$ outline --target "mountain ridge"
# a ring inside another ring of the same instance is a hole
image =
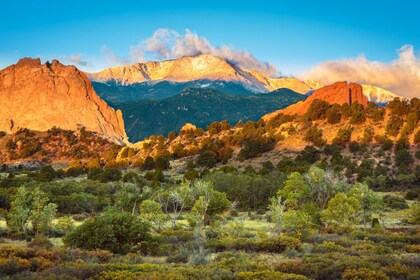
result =
[[[93,73],[86,73],[89,78],[94,82],[108,84],[113,83],[120,87],[129,86],[139,87],[154,86],[150,82],[158,83],[163,81],[177,83],[182,83],[205,84],[211,81],[211,87],[218,90],[221,89],[214,86],[215,82],[229,82],[239,84],[243,86],[245,90],[256,93],[266,93],[281,88],[287,88],[292,90],[301,94],[310,95],[316,90],[324,86],[324,85],[316,81],[310,80],[302,80],[292,77],[268,77],[254,70],[244,69],[224,59],[208,54],[202,54],[194,56],[186,56],[174,59],[159,61],[152,61],[125,66],[119,66],[105,69],[99,72]],[[368,100],[383,105],[397,97],[402,97],[385,89],[372,85],[362,84],[364,93]],[[100,90],[97,92],[102,96]]]
[[[266,77],[256,71],[244,69],[223,59],[211,55],[203,54],[195,56],[186,56],[176,59],[160,61],[152,61],[144,63],[138,63],[128,66],[120,66],[112,68],[108,68],[96,73],[85,73],[92,81],[103,82],[113,81],[122,85],[127,85],[149,81],[157,81],[164,80],[176,82],[181,82],[201,80],[223,80],[243,83],[255,92],[269,92],[282,87],[288,88],[302,94],[305,94],[315,89],[316,84],[312,83],[306,83],[295,78],[274,78]]]

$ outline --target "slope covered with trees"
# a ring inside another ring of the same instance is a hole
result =
[[[146,100],[134,102],[116,103],[112,106],[119,109],[123,112],[127,133],[131,142],[137,142],[151,135],[167,134],[171,131],[178,131],[185,123],[192,123],[198,127],[204,128],[212,122],[226,120],[231,123],[235,123],[241,120],[244,122],[251,120],[256,121],[269,112],[276,110],[305,99],[305,96],[299,94],[287,89],[282,89],[266,94],[230,95],[211,89],[197,89],[189,88],[184,90],[177,95],[160,101],[154,101]]]

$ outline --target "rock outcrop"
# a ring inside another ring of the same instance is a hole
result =
[[[359,103],[365,106],[367,106],[368,101],[367,97],[363,94],[363,87],[359,84],[353,83],[349,83],[345,82],[337,82],[331,85],[323,87],[317,90],[310,96],[305,100],[292,105],[284,109],[276,111],[266,115],[262,118],[267,121],[278,115],[279,113],[288,114],[295,114],[302,115],[306,113],[308,109],[312,102],[316,99],[322,100],[332,104],[336,103],[341,105],[345,103],[351,104],[357,101]]]
[[[40,59],[22,58],[19,62],[0,71],[0,131],[12,133],[21,128],[27,128],[40,131],[45,131],[53,127],[71,130],[76,130],[82,126],[87,130],[95,132],[104,137],[119,143],[125,142],[126,138],[122,113],[113,109],[95,93],[91,83],[84,73],[73,66],[66,66],[55,60],[50,63],[41,64]]]

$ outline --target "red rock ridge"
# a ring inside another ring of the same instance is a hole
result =
[[[280,113],[287,114],[295,114],[302,115],[306,113],[308,109],[312,102],[316,99],[323,100],[331,104],[337,103],[341,105],[345,103],[351,104],[357,101],[359,103],[365,106],[367,106],[368,101],[366,97],[363,93],[363,89],[361,85],[354,83],[348,83],[344,81],[342,82],[337,82],[331,85],[326,86],[321,88],[317,90],[310,96],[305,100],[292,105],[284,109],[273,112],[262,117],[265,120],[269,120],[271,119]]]
[[[110,107],[97,95],[85,74],[73,66],[66,66],[55,60],[50,63],[41,64],[40,59],[22,58],[19,62],[0,71],[0,131],[12,133],[21,128],[27,128],[40,131],[45,131],[55,126],[64,129],[74,130],[83,125],[87,130],[95,132],[104,137],[121,143],[127,139],[121,112]]]

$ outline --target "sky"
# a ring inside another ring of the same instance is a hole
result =
[[[316,79],[324,83],[346,79],[381,86],[405,96],[420,96],[420,1],[409,0],[389,1],[385,0],[321,1],[296,0],[292,1],[228,1],[152,1],[81,1],[77,0],[47,1],[16,1],[1,2],[0,17],[2,21],[0,29],[0,69],[12,64],[22,57],[40,57],[43,61],[57,59],[66,64],[74,64],[84,71],[95,72],[108,67],[150,60],[159,60],[201,52],[208,52],[231,60],[246,68],[253,68],[271,76],[295,76],[301,78]]]

